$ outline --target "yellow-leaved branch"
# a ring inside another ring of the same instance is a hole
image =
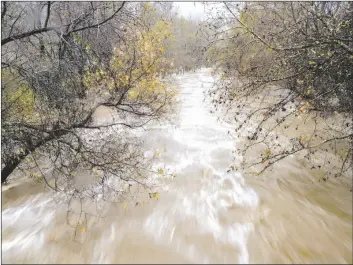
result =
[[[161,77],[166,75],[170,71],[171,63],[165,58],[165,48],[166,42],[172,35],[171,25],[159,19],[151,29],[141,32],[136,38],[136,32],[126,32],[129,37],[129,41],[124,45],[114,48],[114,53],[107,68],[106,66],[99,67],[93,71],[88,69],[85,74],[84,83],[88,88],[89,91],[93,91],[97,94],[106,97],[112,98],[123,93],[128,101],[132,102],[147,103],[152,104],[161,102],[159,100],[176,92],[171,90],[166,82],[163,82]]]

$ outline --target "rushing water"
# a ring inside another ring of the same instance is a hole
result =
[[[177,77],[175,81],[180,90],[181,107],[178,123],[167,125],[151,125],[143,135],[146,150],[160,151],[161,157],[155,166],[175,174],[175,178],[160,178],[160,200],[149,199],[135,207],[129,204],[125,210],[120,206],[110,208],[110,215],[90,230],[79,234],[80,240],[72,241],[72,232],[65,222],[66,207],[55,204],[50,194],[43,192],[41,188],[30,182],[20,182],[13,186],[3,188],[2,233],[3,238],[2,247],[3,262],[8,263],[267,263],[331,262],[346,263],[352,262],[352,201],[351,194],[343,181],[316,184],[312,184],[310,174],[293,159],[265,178],[246,178],[239,172],[227,172],[228,167],[232,164],[236,142],[227,132],[233,128],[232,124],[219,121],[203,97],[203,90],[212,87],[213,80],[209,70],[204,69],[195,73],[190,73]]]

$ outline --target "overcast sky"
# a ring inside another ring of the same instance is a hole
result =
[[[196,19],[205,19],[206,17],[205,11],[204,10],[204,6],[202,3],[198,2],[174,2],[174,6],[177,8],[179,12],[178,13],[186,18],[190,18],[189,17]]]

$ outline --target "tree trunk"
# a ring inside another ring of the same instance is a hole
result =
[[[1,183],[4,183],[13,171],[14,171],[21,161],[21,159],[15,159],[13,160],[8,162],[2,170],[1,173]]]
[[[63,129],[54,129],[51,133],[50,131],[49,136],[48,136],[40,141],[34,145],[30,144],[30,146],[24,149],[24,152],[16,157],[11,158],[5,162],[5,167],[2,169],[1,174],[1,183],[4,183],[10,175],[27,155],[28,155],[36,150],[35,149],[40,147],[48,142],[54,140],[52,139],[57,139],[69,133],[69,129],[82,128],[84,128],[85,125],[90,122],[92,116],[96,108],[100,107],[98,106],[93,109],[81,123],[75,124],[72,125],[71,128]]]

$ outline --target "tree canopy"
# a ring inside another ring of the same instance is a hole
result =
[[[123,188],[132,184],[145,185],[149,161],[143,155],[140,141],[130,133],[132,129],[139,128],[151,121],[165,118],[176,94],[175,90],[159,77],[173,69],[170,60],[165,56],[166,44],[173,34],[171,24],[156,14],[153,21],[145,20],[152,12],[150,3],[100,2],[2,2],[2,182],[7,181],[9,176],[16,170],[22,170],[55,191],[64,193],[69,198],[90,198],[94,200],[101,195],[110,199],[118,198],[123,192]],[[103,124],[94,121],[94,113],[101,107],[109,108],[114,114],[114,121]],[[78,172],[86,172],[88,181],[82,186],[77,185]]]
[[[210,50],[210,59],[215,65],[216,71],[221,77],[215,89],[209,91],[215,107],[226,106],[232,113],[234,119],[237,123],[236,134],[241,133],[249,140],[240,153],[244,154],[252,148],[262,146],[261,156],[255,160],[242,162],[243,168],[261,165],[258,174],[285,158],[299,152],[304,153],[310,167],[321,170],[324,166],[326,170],[322,179],[326,181],[330,175],[337,177],[352,170],[352,118],[351,113],[353,101],[352,79],[353,59],[352,55],[353,49],[353,5],[349,2],[291,2],[237,3],[225,2],[217,5],[217,12],[211,13],[208,22],[213,31]],[[279,139],[278,128],[288,132],[301,130],[309,121],[313,130],[303,132],[303,136],[291,138],[289,143],[285,143],[284,139]],[[333,168],[327,160],[332,150],[341,160],[340,167]],[[319,165],[315,158],[322,153],[326,159]],[[253,109],[247,108],[251,104]]]

